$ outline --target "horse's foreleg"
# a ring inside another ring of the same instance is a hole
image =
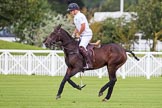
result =
[[[68,79],[70,78],[69,73],[71,72],[71,68],[67,68],[66,73],[60,85],[57,95],[56,94],[56,99],[61,98],[61,95],[63,91],[64,87],[65,84]]]
[[[69,78],[68,80],[67,80],[70,85],[75,88],[79,90],[80,90],[84,87],[86,86],[84,85],[85,86],[80,86],[78,85]],[[71,76],[70,77],[74,76],[79,70],[78,68],[75,68],[71,70]]]
[[[64,87],[65,84],[68,78],[68,75],[66,74],[63,79],[60,85],[56,98],[57,99],[61,98],[61,95],[63,91]]]
[[[82,87],[79,86],[74,83],[70,78],[76,74],[78,71],[79,73],[79,69],[77,68],[73,68],[75,69],[68,68],[66,74],[63,79],[61,83],[57,94],[56,99],[61,98],[61,95],[63,91],[65,83],[66,83],[67,80],[69,84],[73,86],[73,87],[79,89],[80,91]]]
[[[76,85],[78,84],[74,83],[71,79],[68,79],[68,83],[73,87],[79,90],[80,90],[85,86]]]

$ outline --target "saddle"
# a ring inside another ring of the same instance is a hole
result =
[[[89,55],[91,59],[91,61],[95,62],[93,61],[95,61],[94,57],[95,58],[94,48],[100,48],[101,46],[100,42],[102,41],[98,40],[97,42],[93,43],[89,43],[87,47],[87,50]]]

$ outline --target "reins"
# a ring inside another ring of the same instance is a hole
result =
[[[64,49],[68,50],[68,54],[79,54],[79,50],[75,50],[72,48],[65,47],[68,45],[75,41],[76,40],[70,39],[69,41],[63,43],[62,42],[60,46],[61,46],[64,51],[66,50]],[[61,30],[63,30],[63,29],[59,29],[58,33],[60,33],[61,35]],[[65,32],[68,37],[70,35],[65,31],[63,32]],[[59,38],[60,41],[61,36],[60,38],[60,34],[58,38]],[[63,35],[64,34],[62,34],[62,35]]]
[[[62,48],[63,50],[64,51],[66,50],[64,49],[68,50],[69,54],[79,54],[79,50],[77,50],[75,51],[74,49],[66,47],[66,46],[72,42],[74,41],[72,40],[69,41],[63,44],[61,43],[59,43],[51,44],[57,47],[58,46]]]
[[[62,46],[63,50],[65,50],[63,49],[69,50],[69,54],[79,54],[79,53],[78,49],[77,51],[75,51],[72,49]]]

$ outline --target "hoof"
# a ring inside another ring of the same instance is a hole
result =
[[[82,87],[83,89],[86,85],[86,84],[82,86],[78,85],[77,89],[80,90],[82,90]]]
[[[98,97],[102,96],[103,94],[103,92],[100,92],[98,95]]]
[[[105,98],[101,101],[103,102],[107,102],[109,100]]]
[[[57,101],[60,97],[61,99],[61,95],[57,95],[56,98]]]
[[[85,87],[86,85],[86,84],[82,86],[81,85],[81,89]]]

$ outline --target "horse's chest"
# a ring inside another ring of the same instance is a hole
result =
[[[70,55],[65,57],[65,62],[68,67],[70,66],[74,66],[74,65],[78,64],[82,65],[82,61],[83,62],[81,58],[78,56],[74,54],[75,55]]]

